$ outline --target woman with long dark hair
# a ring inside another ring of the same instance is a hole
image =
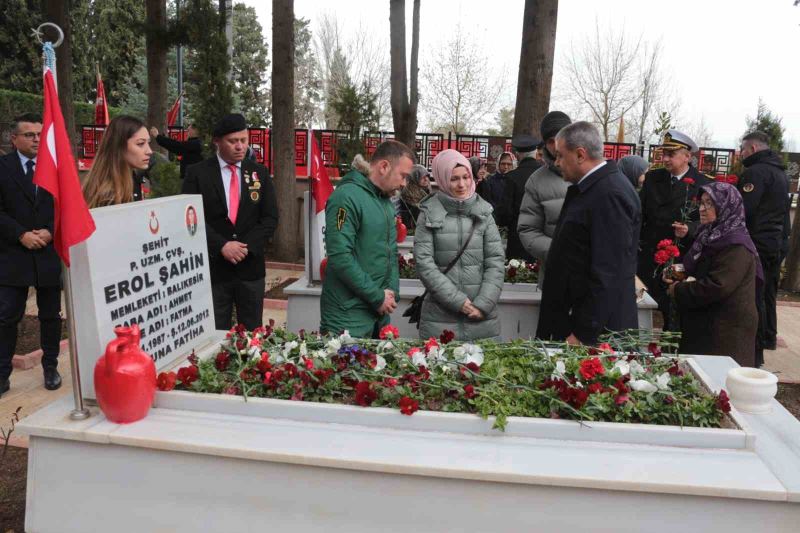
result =
[[[83,186],[83,192],[89,208],[93,208],[126,203],[142,199],[141,181],[134,177],[134,170],[147,170],[153,150],[149,146],[150,136],[143,122],[134,117],[122,115],[115,118],[110,122],[104,133],[86,181]]]

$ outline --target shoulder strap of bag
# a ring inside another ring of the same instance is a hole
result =
[[[479,219],[475,216],[471,216],[472,224],[470,231],[467,238],[458,252],[456,256],[452,259],[443,272],[443,274],[447,274],[464,253],[474,234],[476,227],[479,223]]]

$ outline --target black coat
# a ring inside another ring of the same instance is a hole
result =
[[[497,172],[486,179],[487,186],[486,188],[489,195],[489,202],[495,210],[495,219],[497,222],[497,210],[504,199],[505,189],[508,173],[504,174]]]
[[[60,286],[61,264],[52,242],[40,250],[29,250],[22,245],[19,240],[23,233],[36,229],[46,229],[54,235],[54,207],[52,195],[40,186],[37,191],[32,182],[26,177],[17,152],[13,151],[0,158],[0,285],[49,287]]]
[[[242,162],[239,180],[241,193],[235,228],[228,218],[227,200],[221,174],[218,158],[215,156],[188,168],[182,187],[183,194],[202,194],[203,200],[212,284],[236,279],[253,280],[265,277],[264,250],[267,240],[271,238],[277,225],[278,212],[274,187],[266,167],[246,160]],[[248,253],[244,260],[235,265],[226,260],[220,253],[226,242],[233,240],[248,244]],[[247,184],[246,180],[256,174],[261,185],[257,190],[252,183]]]
[[[760,256],[766,258],[778,258],[784,241],[784,231],[788,224],[789,210],[788,179],[780,156],[771,150],[763,150],[753,154],[743,160],[744,171],[738,184],[738,188],[742,196],[745,210],[747,228]]]
[[[654,278],[655,265],[654,256],[658,242],[664,239],[676,240],[672,223],[681,220],[681,210],[688,200],[699,197],[701,187],[712,182],[712,179],[691,166],[680,182],[673,185],[670,173],[664,168],[653,169],[647,173],[640,194],[642,213],[638,274],[656,300],[664,297],[664,290],[660,282]],[[699,223],[699,210],[695,209],[688,224],[689,232],[679,243],[682,254],[687,252],[692,245]],[[695,181],[692,185],[686,185],[686,177]]]
[[[609,162],[578,184],[569,187],[547,258],[537,337],[544,339],[564,340],[572,333],[584,344],[594,344],[603,332],[638,328],[638,321],[635,291],[636,256],[641,224],[640,202],[629,180],[618,170],[615,162]]]
[[[158,144],[172,153],[180,157],[180,178],[184,179],[188,167],[203,160],[202,152],[203,148],[201,140],[196,137],[189,138],[185,141],[179,141],[163,135],[156,135],[156,141]]]
[[[521,259],[531,262],[535,259],[525,250],[518,235],[517,226],[521,204],[525,194],[525,187],[531,175],[543,165],[533,158],[525,158],[520,162],[518,167],[506,174],[504,193],[504,200],[497,208],[497,217],[498,225],[508,227],[508,238],[506,252],[506,259]]]

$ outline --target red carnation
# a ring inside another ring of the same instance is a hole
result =
[[[161,372],[157,378],[157,384],[158,390],[163,391],[169,391],[174,389],[176,382],[177,376],[175,372]]]
[[[670,258],[670,253],[666,250],[661,249],[657,251],[654,256],[654,260],[657,264],[662,265],[668,262]]]
[[[737,185],[739,180],[738,176],[734,175],[727,175],[725,181],[728,183],[733,185]]]
[[[381,340],[392,339],[396,339],[400,338],[400,334],[398,328],[390,324],[385,326],[381,329],[379,333],[379,337]]]
[[[515,278],[517,273],[517,269],[514,267],[508,267],[507,272],[506,272],[508,277],[513,279],[514,278]]]
[[[268,371],[264,373],[263,382],[263,384],[268,385],[272,384],[272,381],[273,373],[269,371]]]
[[[474,388],[474,386],[470,384],[463,386],[465,396],[467,399],[471,399],[475,397],[476,395]]]
[[[199,359],[196,354],[194,350],[192,350],[192,352],[190,356],[188,356],[187,360],[193,365],[197,365],[199,361]]]
[[[446,344],[453,340],[455,336],[454,332],[449,330],[444,330],[441,334],[439,339],[442,344]]]
[[[626,394],[619,394],[615,399],[615,404],[618,405],[622,405],[628,401],[630,397]]]
[[[648,351],[655,357],[659,357],[663,354],[660,348],[656,342],[651,342],[648,346]]]
[[[589,380],[595,377],[596,375],[604,373],[604,368],[599,358],[594,357],[592,358],[583,360],[580,365],[580,373],[585,379]]]
[[[404,396],[399,400],[398,405],[402,414],[405,415],[410,416],[419,409],[419,405],[418,401],[414,400],[407,396]]]
[[[384,378],[383,382],[386,387],[393,388],[397,386],[398,384],[398,380],[397,378],[387,377],[388,378]]]
[[[215,360],[215,366],[218,371],[223,372],[228,368],[229,364],[229,358],[228,354],[224,352],[217,353]]]
[[[729,398],[725,390],[721,389],[716,401],[716,406],[724,413],[729,413],[731,409]]]
[[[365,381],[361,381],[356,384],[355,389],[355,400],[358,405],[366,407],[371,405],[377,397],[377,394],[372,387],[372,383]]]
[[[587,389],[590,394],[601,393],[603,388],[602,384],[598,383],[593,383],[589,385]]]
[[[437,341],[434,337],[430,337],[425,344],[425,349],[426,353],[430,351],[433,348],[439,348],[439,345]]]
[[[269,355],[265,352],[257,364],[257,368],[260,373],[265,373],[273,367],[269,361]]]
[[[680,256],[680,251],[678,247],[674,245],[667,247],[666,250],[672,257],[676,258]]]
[[[180,382],[186,386],[190,386],[192,382],[196,381],[199,376],[199,370],[197,366],[191,365],[190,366],[181,368],[178,370],[177,377]]]
[[[421,349],[417,347],[413,347],[407,351],[407,354],[409,358],[410,358],[417,353],[421,352]]]
[[[586,390],[580,389],[572,389],[572,399],[570,403],[577,409],[581,409],[588,399],[589,394]]]
[[[695,180],[693,178],[687,177],[682,180],[688,185],[692,185],[695,184]]]
[[[314,364],[313,359],[309,358],[303,358],[303,362],[306,369],[310,370],[314,368]]]
[[[669,239],[662,239],[657,245],[657,249],[661,250],[666,248],[669,246],[673,245],[673,241]]]

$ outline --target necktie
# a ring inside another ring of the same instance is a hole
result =
[[[29,159],[26,163],[26,184],[32,189],[34,196],[39,188],[35,187],[33,183],[34,170],[35,162]]]
[[[236,165],[227,165],[231,172],[229,192],[229,203],[228,216],[231,223],[235,225],[238,211],[240,195],[239,190],[239,183]]]

